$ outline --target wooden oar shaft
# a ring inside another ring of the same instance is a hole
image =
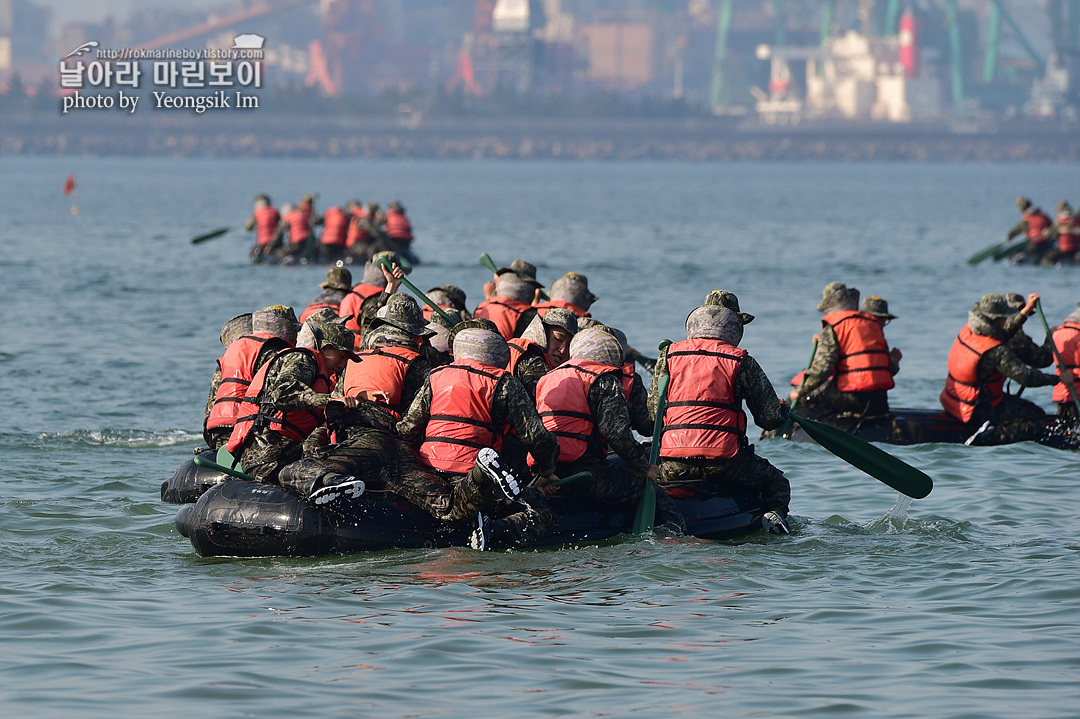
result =
[[[1066,365],[1061,356],[1054,342],[1050,328],[1041,307],[1041,302],[1037,300],[1035,306],[1047,336],[1050,340],[1050,345],[1059,371],[1066,369]],[[1080,398],[1077,394],[1073,383],[1063,383],[1069,391],[1079,415],[1080,415]]]

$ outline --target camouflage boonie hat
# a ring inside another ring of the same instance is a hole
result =
[[[1072,209],[1070,203],[1066,200],[1062,200],[1057,203],[1056,208],[1056,212],[1061,213],[1067,213],[1072,214]]]
[[[580,331],[594,327],[602,326],[602,323],[598,320],[590,316],[582,317],[576,318],[578,329]]]
[[[606,325],[601,324],[596,325],[596,329],[606,332],[614,336],[623,348],[624,358],[628,347],[628,339],[625,333],[620,329]]]
[[[1004,295],[992,295],[984,295],[975,307],[976,311],[988,317],[992,318],[1009,317],[1016,314],[1018,309],[1012,306],[1008,300]]]
[[[327,273],[326,280],[319,284],[320,288],[341,290],[347,292],[351,290],[352,286],[352,276],[350,270],[340,266],[334,266]]]
[[[294,310],[290,307],[281,305],[274,305],[252,313],[252,331],[268,333],[291,342],[295,342],[296,336],[300,328],[300,324],[297,320]]]
[[[509,364],[510,352],[507,342],[498,332],[486,329],[470,328],[456,329],[453,335],[453,352],[455,359],[469,359],[500,368],[504,368]]]
[[[1028,198],[1023,196],[1017,197],[1016,204],[1020,210],[1025,210],[1032,206],[1032,201]]]
[[[252,313],[246,313],[230,319],[223,327],[219,335],[219,338],[223,346],[227,348],[232,342],[239,338],[252,332]]]
[[[570,311],[564,308],[558,307],[550,307],[544,314],[541,320],[544,325],[561,328],[573,335],[577,333],[579,329],[580,320]]]
[[[504,297],[524,302],[531,302],[535,294],[535,288],[539,286],[535,281],[522,278],[515,273],[509,272],[498,275],[494,297]]]
[[[453,343],[457,333],[466,329],[483,329],[492,331],[498,333],[499,331],[498,326],[493,322],[485,318],[473,318],[463,321],[451,328],[448,340],[450,347],[453,347]]]
[[[334,323],[329,323],[314,327],[313,331],[318,349],[329,346],[348,353],[350,359],[357,361],[361,359],[353,352],[354,340],[354,333],[343,325]]]
[[[443,309],[442,312],[450,318],[449,324],[443,317],[443,314],[433,311],[427,325],[429,329],[433,330],[436,326],[444,328],[448,330],[452,328],[463,321],[461,313],[455,309]]]
[[[690,312],[685,323],[685,328],[688,339],[710,339],[722,341],[737,347],[742,338],[744,324],[738,314],[723,305],[703,305]]]
[[[860,307],[860,311],[869,314],[888,320],[896,319],[897,316],[890,314],[887,301],[880,297],[876,296],[870,296],[863,300]]]
[[[855,288],[848,288],[843,282],[831,282],[823,288],[822,299],[816,306],[818,312],[827,312],[845,310],[856,310],[859,303],[859,291]]]
[[[707,296],[703,305],[719,305],[727,308],[738,314],[743,324],[748,324],[755,319],[754,315],[747,313],[741,312],[737,296],[732,292],[725,290],[713,290]]]
[[[522,279],[536,283],[538,286],[543,287],[537,280],[537,269],[533,264],[521,259],[517,259],[512,262],[510,266],[498,269],[495,274],[500,275],[508,272],[512,272]]]
[[[405,209],[401,202],[395,199],[387,204],[387,210],[392,210],[404,213]]]
[[[625,357],[625,352],[623,346],[616,337],[605,327],[594,327],[578,332],[570,343],[570,358],[575,359],[585,359],[601,363],[613,367],[622,367]]]
[[[347,320],[352,318],[351,314],[343,317],[338,315],[331,306],[318,309],[306,318],[305,323],[320,324],[332,323],[339,324],[344,324]]]
[[[426,294],[432,301],[441,306],[449,306],[459,310],[464,309],[466,302],[466,293],[460,288],[453,285],[447,285],[430,289]]]
[[[586,310],[599,298],[588,290],[588,281],[585,275],[575,272],[569,272],[553,282],[549,293],[552,300],[560,300],[573,304]]]
[[[1004,296],[1009,305],[1018,309],[1023,307],[1027,300],[1021,295],[1017,293],[1007,293],[1001,296]]]
[[[394,326],[414,335],[427,336],[432,333],[427,327],[427,323],[417,302],[412,296],[398,291],[392,295],[385,306],[380,309],[371,323],[371,329],[387,324]]]

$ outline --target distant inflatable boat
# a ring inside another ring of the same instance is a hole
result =
[[[960,421],[942,410],[900,409],[894,409],[888,414],[875,417],[864,417],[848,414],[820,417],[814,419],[841,429],[865,441],[901,445],[929,443],[965,443],[972,431]],[[1038,443],[1061,449],[1080,449],[1080,436],[1075,425],[1071,426],[1059,424],[1055,416],[1047,415],[1047,435]],[[798,442],[815,442],[795,424],[790,440]],[[762,434],[763,439],[777,437],[777,431],[769,431]]]
[[[342,498],[333,510],[314,507],[295,494],[278,487],[234,479],[195,464],[188,459],[161,488],[162,500],[176,503],[195,502],[179,509],[175,522],[178,532],[189,539],[199,556],[265,557],[321,556],[400,548],[467,546],[472,526],[443,524],[394,493],[370,491],[356,498]],[[762,512],[759,496],[722,498],[674,498],[687,523],[687,534],[704,539],[729,539],[759,531]],[[632,531],[634,512],[613,512],[610,508],[582,506],[581,501],[552,497],[547,500],[558,519],[557,530],[539,544],[543,546],[599,541]]]

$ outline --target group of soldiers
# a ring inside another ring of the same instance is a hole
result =
[[[1039,295],[997,294],[983,296],[968,313],[968,322],[962,327],[949,352],[945,385],[939,397],[943,408],[950,415],[964,423],[967,445],[993,445],[1043,439],[1047,432],[1047,416],[1040,406],[1004,390],[1007,379],[1022,387],[1052,386],[1059,417],[1072,424],[1077,420],[1077,404],[1068,387],[1080,390],[1074,375],[1080,365],[1080,309],[1073,312],[1039,344],[1024,332],[1024,322],[1036,312]],[[792,403],[806,402],[806,412],[811,418],[850,417],[873,420],[889,415],[888,390],[892,389],[903,353],[887,344],[883,329],[893,318],[884,299],[874,296],[859,302],[860,291],[835,282],[826,286],[817,308],[824,315],[810,366],[791,382],[797,386],[788,396]],[[1055,364],[1055,349],[1063,364],[1053,374],[1039,370]]]
[[[395,199],[383,209],[375,202],[362,203],[355,199],[347,201],[343,206],[331,206],[320,214],[314,209],[315,196],[305,195],[298,204],[284,203],[280,209],[274,207],[269,195],[261,194],[255,198],[253,213],[245,223],[246,230],[256,232],[256,242],[251,251],[253,262],[273,261],[285,264],[315,262],[364,263],[377,252],[394,251],[412,265],[420,262],[412,250],[413,234],[411,223],[401,202]]]
[[[203,436],[213,450],[225,446],[244,472],[263,482],[281,485],[327,509],[339,498],[375,490],[393,492],[445,523],[473,522],[471,545],[478,548],[529,546],[553,531],[557,520],[547,501],[553,495],[621,511],[634,509],[647,491],[655,494],[658,524],[678,533],[686,527],[673,498],[686,499],[753,494],[760,497],[765,529],[785,534],[791,488],[783,473],[757,454],[748,439],[746,408],[763,430],[776,430],[789,422],[790,402],[816,417],[845,413],[888,413],[888,394],[903,355],[885,341],[883,329],[892,318],[886,301],[836,282],[826,285],[818,309],[824,315],[813,360],[786,400],[781,400],[758,362],[738,345],[753,315],[741,311],[738,298],[728,290],[714,290],[686,317],[686,339],[670,344],[652,364],[628,345],[624,332],[591,316],[596,299],[584,275],[571,271],[544,288],[533,265],[520,259],[496,271],[474,311],[467,310],[465,292],[452,284],[429,289],[423,308],[411,294],[398,291],[405,277],[400,256],[387,250],[366,261],[358,284],[341,262],[330,269],[318,295],[297,318],[290,307],[276,305],[228,321],[220,336],[224,346],[207,402]],[[1055,376],[1032,368],[1050,365],[1048,345],[1037,346],[1021,329],[1038,296],[987,295],[973,309],[951,352],[942,406],[971,428],[971,445],[1032,439],[1043,410],[1002,390],[1006,376],[1027,386],[1076,382],[1069,369],[1080,363],[1080,309],[1053,334],[1069,364]],[[637,439],[660,427],[658,451]],[[635,358],[653,372],[649,387],[635,368]]]
[[[1025,263],[1047,266],[1066,264],[1080,264],[1080,211],[1074,211],[1069,202],[1062,200],[1057,203],[1053,218],[1026,197],[1019,197],[1016,204],[1023,218],[1008,232],[1006,243],[1019,236],[1024,238],[1023,244],[1017,246],[1017,258],[1022,257]]]

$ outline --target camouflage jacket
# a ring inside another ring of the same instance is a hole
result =
[[[840,357],[840,351],[838,339],[832,327],[824,324],[819,334],[820,338],[809,368],[805,371],[803,379],[798,389],[800,400],[813,401],[822,396],[830,381]],[[890,356],[890,373],[894,375],[899,371],[899,363]]]

